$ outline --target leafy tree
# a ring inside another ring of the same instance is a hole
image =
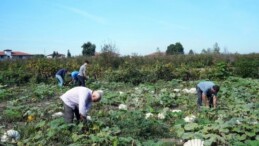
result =
[[[203,49],[201,53],[202,54],[212,54],[211,48],[206,48],[208,49]]]
[[[115,68],[117,68],[121,62],[121,60],[119,58],[119,54],[117,52],[116,45],[111,43],[106,43],[102,46],[101,47],[101,53],[100,55],[102,59],[102,63],[100,64],[104,65],[109,66],[109,65]]]
[[[67,56],[69,59],[71,56],[71,54],[69,50],[68,49]]]
[[[202,49],[201,54],[206,54],[207,52],[207,50],[206,49]]]
[[[217,42],[216,42],[213,47],[213,54],[220,54],[220,48]]]
[[[160,52],[159,53],[161,52],[159,47],[157,47],[156,52]]]
[[[192,49],[191,49],[188,54],[191,55],[195,54],[194,53]]]
[[[58,56],[58,52],[54,51],[53,50],[52,58],[57,58]]]
[[[181,43],[179,42],[177,42],[177,43],[169,45],[167,48],[166,53],[167,55],[171,55],[184,54],[184,49]]]
[[[117,52],[116,45],[112,44],[104,44],[101,48],[101,54],[103,55],[114,56],[118,56],[118,53],[115,52]]]
[[[229,52],[227,48],[228,47],[224,47],[224,51],[223,54],[229,54]]]
[[[219,43],[216,43],[214,44],[212,50],[211,48],[207,48],[207,50],[205,49],[202,50],[201,54],[220,54],[220,48],[218,44]]]
[[[81,46],[83,49],[82,53],[84,57],[85,56],[94,56],[95,54],[96,45],[91,43],[92,42],[89,42],[85,43]]]

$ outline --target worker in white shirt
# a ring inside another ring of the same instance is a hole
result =
[[[80,121],[84,121],[86,118],[87,114],[91,107],[92,103],[93,102],[97,102],[101,100],[103,93],[103,91],[101,90],[92,91],[91,89],[84,87],[75,87],[69,90],[61,96],[60,97],[63,102],[64,106],[64,116],[65,122],[70,123],[72,123],[75,115],[77,120]]]

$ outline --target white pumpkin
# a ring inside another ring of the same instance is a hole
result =
[[[178,113],[182,111],[181,110],[176,109],[174,110],[170,110],[174,113]]]
[[[118,108],[121,110],[127,110],[127,105],[123,104],[120,104]]]
[[[164,113],[159,113],[158,115],[158,119],[165,119],[165,117]]]
[[[173,89],[174,92],[180,92],[180,89]]]
[[[145,118],[146,119],[151,118],[149,117],[153,117],[153,114],[151,113],[146,113]]]
[[[195,121],[196,117],[193,115],[188,115],[190,116],[186,116],[184,119],[185,122],[191,123]]]
[[[189,140],[185,143],[184,144],[183,146],[203,146],[204,145],[204,141],[203,141],[199,139],[191,139],[193,140]]]
[[[3,133],[5,134],[1,137],[1,142],[7,142],[9,140],[9,136],[8,138],[7,133]]]
[[[191,94],[195,94],[196,93],[196,89],[194,88],[189,89],[185,88],[182,90],[184,93]]]
[[[12,129],[7,131],[7,136],[12,139],[17,140],[21,139],[20,138],[20,135],[18,131]]]
[[[59,117],[63,116],[63,113],[62,112],[59,112],[52,114],[53,119],[55,117]]]
[[[87,116],[86,119],[90,121],[92,120],[91,116]]]

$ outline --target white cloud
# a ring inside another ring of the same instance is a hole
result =
[[[92,14],[86,11],[82,10],[78,8],[72,7],[61,5],[55,5],[58,7],[71,12],[75,14],[81,15],[82,16],[86,18],[101,24],[107,24],[107,22],[105,18]]]

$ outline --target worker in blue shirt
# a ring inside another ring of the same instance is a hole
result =
[[[72,82],[74,86],[78,85],[78,77],[77,77],[79,72],[77,71],[73,71],[71,74],[72,81],[70,82]]]
[[[198,107],[202,106],[202,101],[205,105],[206,106],[211,108],[212,107],[216,108],[217,104],[217,94],[220,89],[221,88],[217,85],[216,85],[211,81],[203,81],[199,83],[198,83],[196,88],[198,99],[197,101]]]

